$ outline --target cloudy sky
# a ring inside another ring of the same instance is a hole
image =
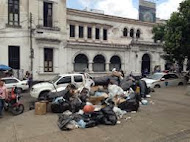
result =
[[[68,8],[72,8],[82,10],[86,8],[93,9],[103,10],[105,14],[113,15],[130,18],[137,19],[138,17],[138,1],[140,0],[67,0],[67,6]],[[183,1],[184,0],[146,0],[148,1],[152,1],[156,2],[157,6],[157,17],[163,19],[168,19],[170,16],[172,12],[177,11],[178,6],[179,8],[179,3]]]

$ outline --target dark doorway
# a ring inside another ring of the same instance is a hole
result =
[[[142,75],[146,75],[150,74],[150,58],[148,54],[144,54],[142,58],[142,62],[141,71]]]
[[[9,66],[14,69],[20,69],[20,47],[18,46],[9,46],[9,50],[8,48],[9,54]]]

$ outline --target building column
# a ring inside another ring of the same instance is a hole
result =
[[[100,30],[100,40],[102,43],[103,39],[103,27],[101,27]]]
[[[38,25],[43,25],[43,1],[38,1],[39,6],[38,4],[39,7],[38,10],[39,8],[38,13]]]
[[[39,67],[38,72],[40,73],[44,72],[44,48],[43,47],[39,47],[39,53],[40,57],[39,62]]]
[[[92,40],[95,41],[96,28],[95,26],[92,26]]]
[[[93,70],[93,62],[91,60],[89,63],[89,72],[92,72]]]
[[[79,38],[79,25],[77,23],[75,26],[75,39],[78,40]]]
[[[84,28],[84,39],[87,40],[87,25],[85,25]]]
[[[109,68],[110,62],[107,62],[106,65],[106,72],[109,72]]]
[[[53,27],[59,27],[59,22],[58,24],[59,19],[58,21],[58,14],[59,16],[58,11],[59,7],[58,9],[58,3],[53,3]]]
[[[53,71],[54,73],[58,73],[59,71],[59,49],[58,48],[54,48],[53,51]]]

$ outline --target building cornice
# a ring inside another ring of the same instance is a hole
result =
[[[157,24],[155,23],[145,22],[133,19],[126,18],[122,17],[115,16],[102,14],[98,13],[91,12],[79,10],[67,8],[67,13],[68,17],[69,15],[73,16],[72,15],[83,17],[91,18],[95,19],[104,20],[115,22],[119,22],[131,24],[138,25],[149,26],[153,27],[153,26]],[[71,20],[69,19],[67,18],[67,20]]]
[[[83,24],[90,25],[97,25],[109,28],[113,27],[113,25],[104,24],[96,22],[87,22],[83,21],[73,20],[67,19],[68,22],[71,23]]]
[[[95,50],[93,49],[98,50],[102,50],[100,49],[107,50],[111,50],[109,51],[113,50],[115,51],[118,50],[123,51],[127,49],[127,50],[130,49],[129,45],[121,44],[116,44],[102,43],[98,43],[84,42],[76,41],[78,42],[74,41],[67,41],[67,48],[80,48],[80,49],[82,48],[90,50],[90,49]]]
[[[161,47],[163,47],[163,44],[161,43],[157,43],[145,41],[133,41],[132,40],[131,45],[135,45],[148,46]]]

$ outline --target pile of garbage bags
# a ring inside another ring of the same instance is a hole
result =
[[[94,79],[95,86],[90,86],[84,85],[78,88],[77,88],[75,84],[69,84],[66,89],[58,92],[52,92],[48,93],[46,99],[51,102],[51,109],[53,113],[60,113],[58,121],[58,127],[62,130],[70,130],[78,128],[87,128],[96,126],[101,124],[108,125],[116,125],[118,120],[118,119],[122,118],[124,114],[134,111],[138,111],[139,107],[140,107],[139,103],[147,104],[147,101],[141,98],[145,98],[150,92],[147,87],[145,82],[142,80],[137,80],[131,77],[119,78],[116,76],[107,76],[97,79],[99,78]]]

